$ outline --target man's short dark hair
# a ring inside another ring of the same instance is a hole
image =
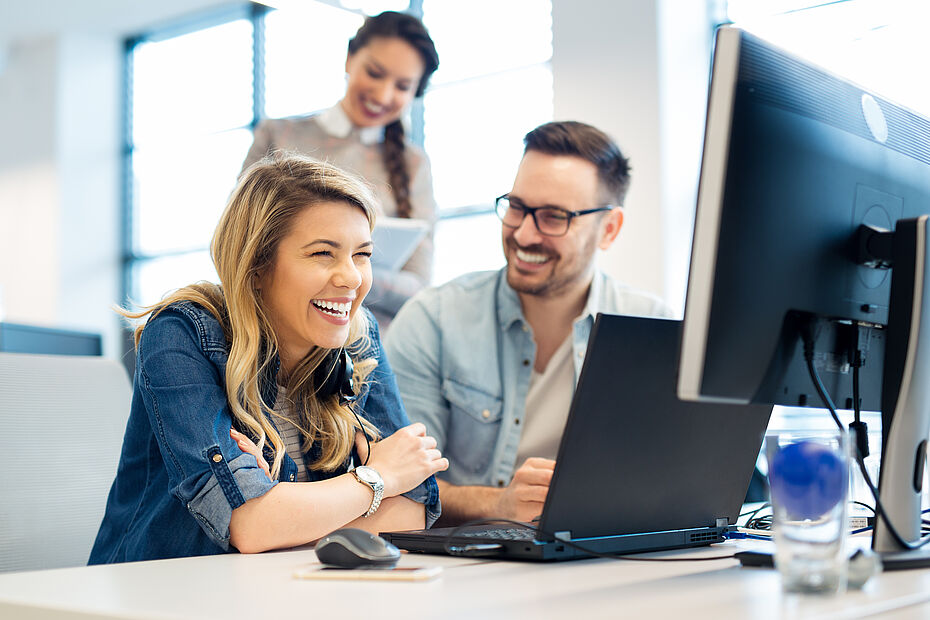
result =
[[[555,121],[544,124],[529,132],[524,138],[525,152],[534,151],[552,155],[566,155],[579,157],[596,165],[598,176],[611,204],[622,205],[630,183],[630,168],[628,159],[624,157],[618,146],[605,133],[590,125],[575,121]]]

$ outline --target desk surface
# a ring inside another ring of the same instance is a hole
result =
[[[648,562],[596,559],[549,564],[507,562],[405,554],[401,566],[442,565],[442,576],[430,582],[317,581],[292,578],[294,571],[317,563],[314,551],[307,549],[251,555],[228,555],[5,574],[0,576],[0,618],[242,618],[255,619],[291,616],[337,617],[348,610],[371,609],[373,618],[618,617],[754,618],[856,618],[878,614],[897,619],[930,617],[930,569],[885,573],[873,579],[863,591],[851,591],[839,596],[819,597],[781,594],[778,574],[772,569],[743,568],[733,559],[693,562]],[[737,541],[702,549],[662,553],[660,557],[691,557],[728,555],[753,542]]]

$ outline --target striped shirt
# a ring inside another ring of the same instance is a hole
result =
[[[279,433],[284,442],[287,454],[297,464],[297,471],[296,482],[309,482],[309,476],[303,456],[304,452],[302,448],[303,436],[297,425],[297,417],[293,402],[287,396],[286,388],[279,385],[274,409]]]

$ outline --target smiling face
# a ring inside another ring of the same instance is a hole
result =
[[[606,249],[614,240],[622,223],[622,214],[619,208],[609,212],[590,214],[573,218],[565,236],[553,237],[541,235],[528,214],[517,228],[503,227],[503,247],[507,265],[507,281],[519,294],[548,297],[572,293],[588,287],[593,270],[593,256],[597,248]],[[596,166],[587,160],[574,156],[545,154],[537,151],[528,151],[521,161],[510,196],[512,200],[528,207],[557,207],[570,211],[579,211],[602,206],[601,189]]]
[[[257,283],[263,304],[278,340],[282,364],[285,369],[291,369],[314,347],[337,348],[345,345],[349,334],[350,322],[370,289],[372,278],[370,259],[372,248],[369,222],[362,209],[341,201],[317,203],[304,209],[295,217],[290,230],[278,245],[272,266],[260,275]]]
[[[413,100],[418,84],[424,73],[424,62],[418,51],[401,38],[376,37],[348,57],[346,63],[347,83],[346,92],[341,104],[352,123],[359,127],[385,126],[400,118],[408,104]]]

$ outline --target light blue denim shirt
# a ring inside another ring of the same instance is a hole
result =
[[[252,455],[243,452],[229,434],[233,423],[225,389],[225,371],[230,345],[220,324],[206,309],[187,301],[171,305],[148,322],[138,347],[133,396],[118,469],[89,563],[96,564],[235,552],[229,543],[232,511],[247,501],[264,494],[281,481],[295,481],[298,465],[286,454],[277,480],[269,480]],[[356,403],[360,412],[386,437],[409,423],[398,393],[394,377],[381,345],[378,325],[370,314],[369,346],[359,357],[378,359]],[[439,513],[438,487],[433,476],[404,496],[426,505],[427,523],[432,525]],[[259,378],[263,400],[271,407],[275,406],[277,363]],[[348,463],[332,472],[310,471],[311,482],[346,473]],[[303,456],[307,465],[320,456],[318,444]],[[270,463],[273,457],[268,446],[264,457]]]
[[[467,274],[441,286],[422,291],[400,310],[384,340],[410,420],[423,422],[450,463],[450,468],[438,476],[454,485],[506,486],[513,476],[536,348],[530,325],[525,320],[517,293],[507,284],[505,270]],[[655,296],[618,284],[601,272],[595,272],[584,312],[573,322],[572,343],[575,385],[580,373],[589,336],[597,313],[671,317],[671,311]]]

